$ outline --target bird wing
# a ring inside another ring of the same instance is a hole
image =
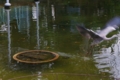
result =
[[[120,28],[117,26],[120,26],[120,16],[117,16],[111,19],[106,23],[105,27],[110,26],[112,26],[116,29]]]
[[[83,26],[78,26],[75,28],[77,28],[81,35],[82,35],[87,38],[90,38],[94,40],[95,39],[101,38],[97,33],[90,29],[88,29]]]
[[[89,33],[88,29],[81,25],[77,25],[79,26],[76,26],[77,30],[79,31],[81,35],[89,39],[91,38],[91,37]]]
[[[88,29],[88,32],[92,39],[95,40],[93,39],[98,39],[102,37],[98,35],[99,34],[90,29]]]
[[[89,34],[90,34],[93,40],[93,43],[92,41],[91,45],[95,45],[101,43],[103,41],[103,37],[99,36],[97,33],[92,30],[89,30]]]
[[[105,26],[99,33],[100,36],[104,37],[109,33],[119,28],[120,24],[120,17],[118,16],[116,17],[115,17],[108,21]]]
[[[83,35],[85,37],[91,39],[89,38],[93,39],[93,41],[91,45],[94,45],[99,43],[103,41],[103,38],[97,34],[97,33],[90,29],[88,29],[83,26],[76,26],[76,27],[82,36]]]

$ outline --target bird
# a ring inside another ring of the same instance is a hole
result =
[[[83,25],[77,25],[76,27],[77,29],[80,33],[82,35],[88,39],[92,39],[94,41],[90,44],[92,45],[96,45],[106,40],[107,42],[107,40],[111,40],[118,37],[118,35],[114,35],[110,37],[107,37],[108,34],[113,31],[119,29],[120,23],[120,16],[115,16],[117,17],[114,17],[108,21],[102,29],[98,32],[96,32],[92,30],[87,28]]]

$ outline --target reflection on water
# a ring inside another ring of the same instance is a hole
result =
[[[51,5],[51,8],[53,20],[55,20],[55,10],[54,5]]]
[[[11,62],[11,37],[10,24],[10,10],[6,10],[7,16],[7,27],[8,39],[8,58],[10,64]]]
[[[118,38],[114,44],[111,45],[113,46],[106,48],[102,48],[100,52],[100,54],[94,54],[94,59],[96,63],[97,64],[95,64],[97,68],[98,68],[100,72],[106,72],[111,74],[111,77],[113,77],[117,79],[120,79],[120,53],[119,55],[120,51],[120,39],[118,36]]]
[[[36,25],[37,29],[36,27],[37,31],[37,42],[36,45],[37,43],[37,48],[35,49],[40,49],[40,43],[39,30],[40,26],[39,25],[39,4],[38,6],[39,2],[36,2],[36,15],[37,19],[36,17],[37,20]]]

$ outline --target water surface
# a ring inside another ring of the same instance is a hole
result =
[[[79,23],[83,24],[88,28],[95,30],[95,31],[100,30],[109,19],[120,14],[119,9],[120,8],[117,1],[116,0],[112,2],[112,1],[108,3],[109,0],[104,1],[100,2],[101,1],[97,0],[94,3],[80,0],[81,1],[75,1],[67,0],[62,2],[58,0],[59,1],[53,1],[47,0],[37,4],[33,3],[30,1],[26,3],[25,1],[24,5],[22,0],[19,4],[12,1],[13,5],[11,6],[11,10],[7,12],[3,7],[0,7],[0,22],[1,26],[5,24],[6,26],[10,25],[10,30],[7,32],[1,32],[0,35],[0,79],[5,80],[114,80],[114,78],[120,79],[120,67],[119,62],[120,58],[119,53],[120,52],[119,45],[119,37],[116,39],[110,41],[106,41],[95,47],[91,55],[89,55],[85,56],[88,51],[89,42],[79,34],[75,27]],[[60,58],[57,60],[53,62],[42,64],[30,64],[20,63],[12,59],[12,56],[18,52],[25,51],[27,50],[46,50],[55,52],[59,54]],[[119,34],[119,30],[114,32],[109,35],[110,36],[114,34]],[[9,12],[10,16],[7,15]],[[10,17],[10,20],[7,19]]]

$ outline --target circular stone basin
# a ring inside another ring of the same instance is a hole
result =
[[[41,50],[28,50],[30,51],[25,51],[17,53],[18,54],[13,55],[13,59],[19,62],[30,63],[44,63],[53,61],[59,58],[59,55],[57,53],[49,51]]]

